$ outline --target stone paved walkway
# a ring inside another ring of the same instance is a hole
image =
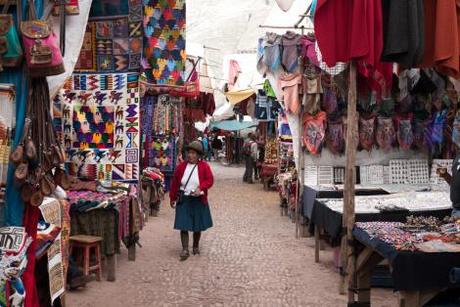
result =
[[[217,180],[210,197],[211,207],[215,226],[202,236],[202,256],[193,256],[185,262],[179,262],[180,242],[178,233],[172,229],[174,211],[164,204],[158,218],[151,218],[140,236],[143,247],[138,249],[136,262],[128,262],[126,249],[119,257],[116,282],[92,282],[86,289],[70,293],[67,297],[68,306],[107,306],[111,307],[126,306],[346,306],[346,298],[337,293],[339,276],[334,272],[331,253],[322,252],[321,264],[314,264],[314,241],[310,238],[295,239],[294,234],[295,225],[285,217],[280,217],[277,192],[264,192],[260,184],[250,185],[243,185],[240,178],[243,172],[242,168],[230,168],[213,165],[215,175]],[[390,291],[376,290],[373,294],[373,306],[396,306],[396,296]]]

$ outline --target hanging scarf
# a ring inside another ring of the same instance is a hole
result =
[[[303,120],[303,141],[304,145],[309,152],[315,155],[319,154],[321,151],[326,132],[326,118],[327,116],[325,112],[318,112],[315,116],[305,113]]]
[[[375,142],[375,116],[371,117],[367,119],[361,116],[359,119],[359,143],[362,148],[367,151],[371,151],[373,146]]]
[[[412,123],[413,114],[409,113],[411,114],[403,115],[397,115],[396,119],[397,139],[400,147],[405,150],[409,150],[411,147],[414,141],[414,136],[412,128]]]
[[[389,151],[393,146],[396,140],[396,135],[393,120],[392,118],[384,117],[378,117],[377,120],[377,124],[376,139],[377,143],[382,150],[385,151]]]

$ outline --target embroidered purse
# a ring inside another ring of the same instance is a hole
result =
[[[3,67],[14,67],[19,66],[21,62],[23,57],[23,53],[22,49],[12,15],[7,13],[10,5],[10,1],[6,2],[0,15],[0,71],[3,71]]]
[[[29,16],[32,20],[21,22],[21,28],[22,38],[24,46],[27,65],[29,69],[29,72],[32,77],[43,77],[61,74],[61,73],[65,72],[62,56],[56,35],[52,30],[50,24],[46,21],[36,19],[35,6],[32,0],[29,3]]]

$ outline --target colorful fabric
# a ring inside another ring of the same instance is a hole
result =
[[[365,118],[360,116],[359,121],[359,144],[364,150],[369,151],[371,150],[375,142],[375,117]]]
[[[414,136],[412,128],[412,120],[413,114],[409,114],[405,116],[400,115],[396,117],[397,140],[401,149],[408,150],[410,149],[412,145],[414,140]]]
[[[159,95],[157,101],[158,102],[154,105],[153,114],[153,133],[157,135],[172,134],[176,134],[182,129],[180,129],[182,122],[182,105],[181,100],[171,96],[167,95]]]
[[[84,39],[79,58],[74,71],[82,73],[92,73],[97,72],[101,73],[118,72],[139,72],[141,67],[141,56],[143,48],[142,25],[142,1],[138,0],[123,1],[119,0],[111,0],[109,1],[93,1]]]
[[[176,147],[176,138],[173,136],[164,136],[160,135],[158,136],[153,136],[149,145],[149,150],[148,154],[149,162],[149,166],[157,168],[166,173],[171,173],[174,171],[176,163],[177,148]]]
[[[326,133],[326,113],[321,111],[314,116],[305,112],[303,119],[303,133],[302,137],[304,145],[310,154],[317,155],[321,153],[321,152]]]
[[[144,3],[144,44],[143,67],[148,81],[154,84],[161,85],[183,85],[185,80],[185,62],[186,58],[185,49],[185,43],[186,7],[185,0],[174,0],[170,1],[162,0],[146,0]]]
[[[140,103],[137,74],[100,74],[96,75],[74,74],[66,83],[54,100],[54,126],[67,151],[67,167],[70,173],[80,178],[121,181],[136,181],[139,177],[139,148],[140,144],[139,109]]]
[[[391,118],[382,117],[378,117],[377,121],[376,140],[381,150],[388,151],[394,146],[396,139],[396,134],[394,126],[393,119]]]

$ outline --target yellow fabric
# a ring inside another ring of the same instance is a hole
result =
[[[225,95],[229,101],[232,105],[235,105],[248,98],[255,94],[255,91],[252,89],[245,89],[247,90],[230,91],[225,93]]]

